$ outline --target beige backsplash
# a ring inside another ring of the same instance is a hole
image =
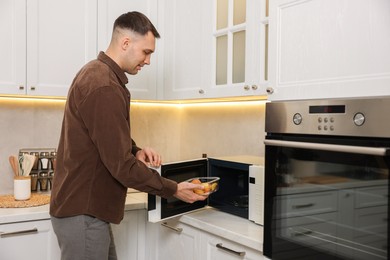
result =
[[[245,154],[263,156],[264,124],[264,102],[256,101],[245,101],[247,102],[192,104],[165,104],[131,103],[132,136],[140,147],[149,146],[154,148],[162,155],[165,162],[199,158],[204,152],[211,156],[225,156]],[[14,99],[0,98],[0,131],[1,135],[0,158],[0,194],[6,194],[12,192],[13,186],[12,170],[8,162],[8,156],[12,154],[16,155],[20,148],[56,147],[58,142],[64,106],[64,101],[59,101],[28,99]]]

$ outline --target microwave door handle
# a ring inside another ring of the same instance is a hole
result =
[[[345,145],[329,144],[319,143],[297,142],[293,141],[271,140],[268,139],[264,141],[264,145],[273,146],[284,147],[295,148],[306,149],[321,150],[338,152],[353,153],[370,155],[377,156],[388,156],[390,149],[385,147],[373,147],[355,146]]]

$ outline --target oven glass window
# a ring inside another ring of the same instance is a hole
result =
[[[273,259],[293,259],[293,255],[300,259],[322,259],[320,255],[326,255],[332,259],[387,259],[388,228],[387,223],[388,219],[389,161],[388,157],[328,151],[281,147],[267,147],[268,158],[271,163],[266,174],[271,174],[276,177],[273,182],[274,188],[272,222],[272,237]],[[310,258],[317,254],[319,258]]]

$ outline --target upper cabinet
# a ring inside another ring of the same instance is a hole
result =
[[[157,19],[157,0],[133,0],[129,1],[117,0],[98,0],[98,48],[99,51],[105,51],[110,43],[114,21],[118,17],[122,14],[133,11],[137,11],[146,15],[152,22],[161,35],[161,33]],[[150,100],[157,100],[157,72],[159,52],[162,52],[159,38],[156,41],[156,52],[151,57],[151,64],[144,66],[140,72],[136,75],[127,75],[129,80],[127,87],[130,91],[133,99]]]
[[[0,13],[3,21],[0,25],[0,30],[5,40],[0,41],[0,51],[2,58],[0,62],[0,94],[13,94],[41,96],[65,96],[74,77],[80,68],[88,61],[95,58],[97,53],[97,45],[96,41],[97,35],[96,27],[97,13],[97,0],[72,0],[64,1],[42,0],[7,0],[2,1]]]
[[[161,79],[164,89],[164,99],[177,99],[210,98],[256,95],[262,95],[266,93],[267,79],[267,28],[268,24],[267,13],[267,0],[189,0],[185,1],[179,0],[164,0],[161,9],[163,23],[164,53]]]
[[[164,98],[169,100],[176,99],[199,98],[203,97],[207,94],[207,90],[210,86],[211,82],[213,66],[212,65],[212,47],[213,42],[212,35],[213,14],[212,1],[208,0],[159,0],[159,14],[161,22],[161,34],[163,46],[156,52],[163,52],[163,61],[161,65],[161,72],[159,76],[159,86],[163,86]]]
[[[270,79],[269,100],[285,100],[350,97],[383,96],[390,95],[389,87],[390,83],[390,1],[386,0],[310,0],[306,1],[294,0],[272,0],[270,4],[270,41],[269,48],[270,52],[269,65]]]

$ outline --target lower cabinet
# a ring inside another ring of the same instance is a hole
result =
[[[147,234],[148,248],[151,248],[146,253],[147,259],[154,260],[196,260],[201,259],[200,231],[188,225],[181,223],[176,220],[170,220],[162,223],[148,223],[147,228]]]
[[[236,259],[259,260],[268,259],[259,251],[253,250],[253,249],[226,239],[211,234],[206,232],[202,232],[201,236],[202,244],[202,249],[201,247],[202,256],[198,259],[217,260],[232,260]]]
[[[220,237],[180,222],[176,219],[172,219],[165,222],[157,223],[147,223],[147,235],[148,247],[152,249],[146,253],[146,259],[155,260],[180,260],[184,259],[189,260],[213,260],[248,259],[258,260],[267,259],[267,258],[263,256],[262,252],[254,250],[243,245]]]
[[[118,259],[123,260],[135,260],[133,259],[141,260],[145,259],[145,228],[147,216],[146,210],[137,210],[125,211],[124,218],[119,225],[111,224],[115,243]]]
[[[23,259],[36,260],[60,260],[60,250],[57,241],[57,239],[52,228],[51,221],[49,219],[45,220],[33,221],[9,224],[0,224],[0,259],[5,260]]]

